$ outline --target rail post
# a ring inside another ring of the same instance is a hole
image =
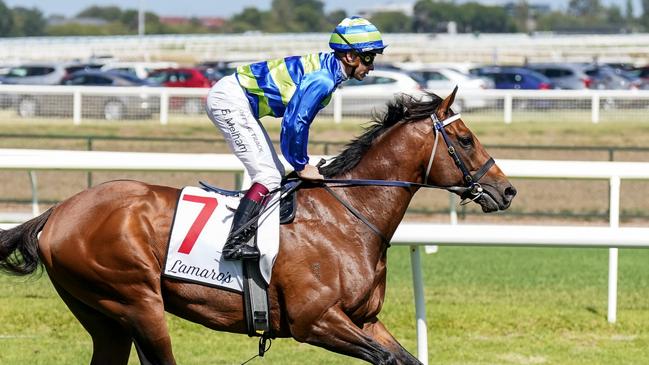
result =
[[[74,125],[80,125],[81,123],[82,112],[81,114],[82,107],[82,102],[81,93],[80,89],[76,88],[75,88],[73,92],[73,121]]]
[[[415,302],[417,342],[417,357],[424,365],[428,365],[428,350],[427,331],[425,299],[424,295],[419,246],[415,245],[410,246],[411,265]]]
[[[608,294],[608,313],[607,318],[609,323],[616,323],[617,303],[617,289],[618,267],[618,248],[613,247],[609,249],[609,271]],[[610,178],[610,195],[609,212],[610,228],[619,228],[619,217],[620,195],[620,190],[621,180],[619,176],[614,176]]]

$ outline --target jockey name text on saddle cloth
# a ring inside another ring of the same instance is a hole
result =
[[[233,216],[239,202],[239,198],[222,195],[196,187],[184,187],[179,197],[169,241],[167,256],[165,262],[164,275],[185,281],[196,282],[241,292],[243,291],[243,271],[241,261],[229,261],[222,259],[221,252],[229,232]],[[268,209],[260,215],[257,240],[261,255],[259,262],[262,275],[266,283],[270,283],[272,267],[278,252],[279,244],[279,193],[267,205]]]

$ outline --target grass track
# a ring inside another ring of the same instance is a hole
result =
[[[612,325],[606,322],[607,288],[607,250],[597,249],[502,248],[442,247],[437,254],[423,256],[429,336],[430,364],[552,364],[581,365],[649,364],[649,252],[640,250],[620,250],[620,269],[618,324]],[[0,363],[5,365],[32,364],[87,364],[91,347],[89,338],[53,291],[46,276],[37,280],[2,276],[0,283]],[[239,364],[256,352],[256,341],[245,336],[215,332],[169,315],[168,319],[177,360],[181,364]],[[396,247],[390,250],[389,263],[388,292],[381,318],[407,349],[416,354],[414,311],[408,248]],[[288,339],[278,339],[263,360],[254,360],[258,364],[355,364],[360,362]],[[131,363],[137,364],[136,356],[132,354]]]

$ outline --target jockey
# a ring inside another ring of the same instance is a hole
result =
[[[309,128],[317,113],[329,103],[331,95],[342,82],[350,78],[361,80],[372,70],[375,56],[382,53],[385,47],[380,32],[368,20],[358,17],[351,17],[343,20],[332,32],[329,43],[334,52],[296,56],[239,66],[234,74],[224,77],[215,84],[209,92],[206,105],[208,116],[224,136],[232,152],[241,160],[252,180],[252,185],[241,200],[234,217],[228,238],[223,249],[223,257],[228,260],[259,258],[258,248],[245,245],[256,232],[256,224],[252,224],[240,234],[232,234],[259,214],[269,192],[279,188],[285,171],[263,126],[259,120],[264,116],[283,117],[281,124],[280,145],[282,153],[301,179],[317,180],[324,179],[316,167],[308,164],[307,148]]]

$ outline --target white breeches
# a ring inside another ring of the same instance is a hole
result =
[[[222,133],[230,149],[243,163],[253,183],[257,182],[272,190],[280,187],[282,177],[285,172],[284,168],[277,154],[267,133],[259,121],[254,117],[245,94],[234,75],[229,75],[218,81],[211,89],[208,94],[206,105],[207,114],[214,124]]]

